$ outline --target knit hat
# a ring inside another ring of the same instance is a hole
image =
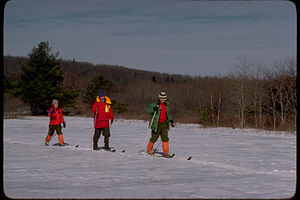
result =
[[[59,101],[55,99],[52,100],[52,104],[53,106],[56,102],[58,105]]]
[[[158,99],[161,100],[167,100],[167,96],[166,92],[162,92],[164,91],[160,92],[159,96],[158,94]]]
[[[100,97],[104,97],[105,95],[104,91],[102,90],[100,90],[98,96]]]

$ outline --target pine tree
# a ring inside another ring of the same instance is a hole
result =
[[[69,88],[63,88],[62,84],[64,77],[63,73],[60,67],[61,60],[57,59],[58,55],[58,51],[55,56],[51,53],[51,49],[48,42],[40,42],[38,47],[34,47],[32,51],[28,54],[29,58],[26,64],[22,65],[22,73],[20,77],[19,84],[15,94],[21,98],[23,102],[30,105],[32,114],[45,114],[51,105],[52,99],[56,99],[59,100],[61,105],[66,105],[70,106],[74,102],[74,98],[77,97],[77,93],[68,89]]]

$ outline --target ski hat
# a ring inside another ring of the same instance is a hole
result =
[[[167,100],[167,96],[166,92],[162,92],[164,91],[160,92],[159,96],[158,94],[158,99],[161,100]]]
[[[53,106],[56,102],[58,105],[59,101],[55,99],[52,100],[52,104]]]
[[[104,91],[102,90],[100,90],[99,93],[98,97],[99,96],[100,97],[104,97],[105,95]]]

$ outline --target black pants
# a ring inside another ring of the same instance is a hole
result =
[[[104,140],[105,148],[108,148],[109,146],[109,142],[110,132],[109,128],[95,128],[95,131],[93,139],[93,147],[94,149],[98,149],[98,141],[101,135],[101,132],[104,137]]]

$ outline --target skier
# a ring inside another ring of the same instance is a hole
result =
[[[147,109],[147,113],[152,116],[153,120],[151,127],[152,131],[151,137],[147,147],[147,152],[149,155],[153,155],[153,146],[154,144],[157,140],[160,134],[162,142],[163,152],[163,153],[165,157],[170,158],[171,156],[169,153],[169,140],[168,136],[169,122],[170,122],[172,127],[174,127],[174,122],[171,115],[170,116],[169,107],[167,101],[167,96],[166,92],[161,92],[158,96],[158,101],[154,102],[149,105]]]
[[[48,146],[49,146],[49,142],[51,139],[54,133],[55,130],[57,134],[59,141],[59,146],[63,146],[64,145],[64,141],[63,136],[61,129],[62,129],[61,123],[62,123],[64,128],[66,127],[66,122],[64,121],[63,114],[61,108],[58,107],[59,101],[55,99],[53,99],[51,108],[48,112],[48,116],[50,116],[49,129],[48,134],[45,139],[45,145]]]
[[[109,119],[111,119],[111,125],[113,122],[114,118],[112,110],[111,103],[110,99],[106,96],[103,90],[99,90],[99,96],[96,97],[96,101],[94,103],[92,107],[92,111],[94,114],[94,126],[95,130],[93,138],[93,149],[95,150],[99,150],[98,145],[98,141],[102,132],[104,139],[104,150],[111,151],[111,149],[109,146],[110,129],[109,128]]]

